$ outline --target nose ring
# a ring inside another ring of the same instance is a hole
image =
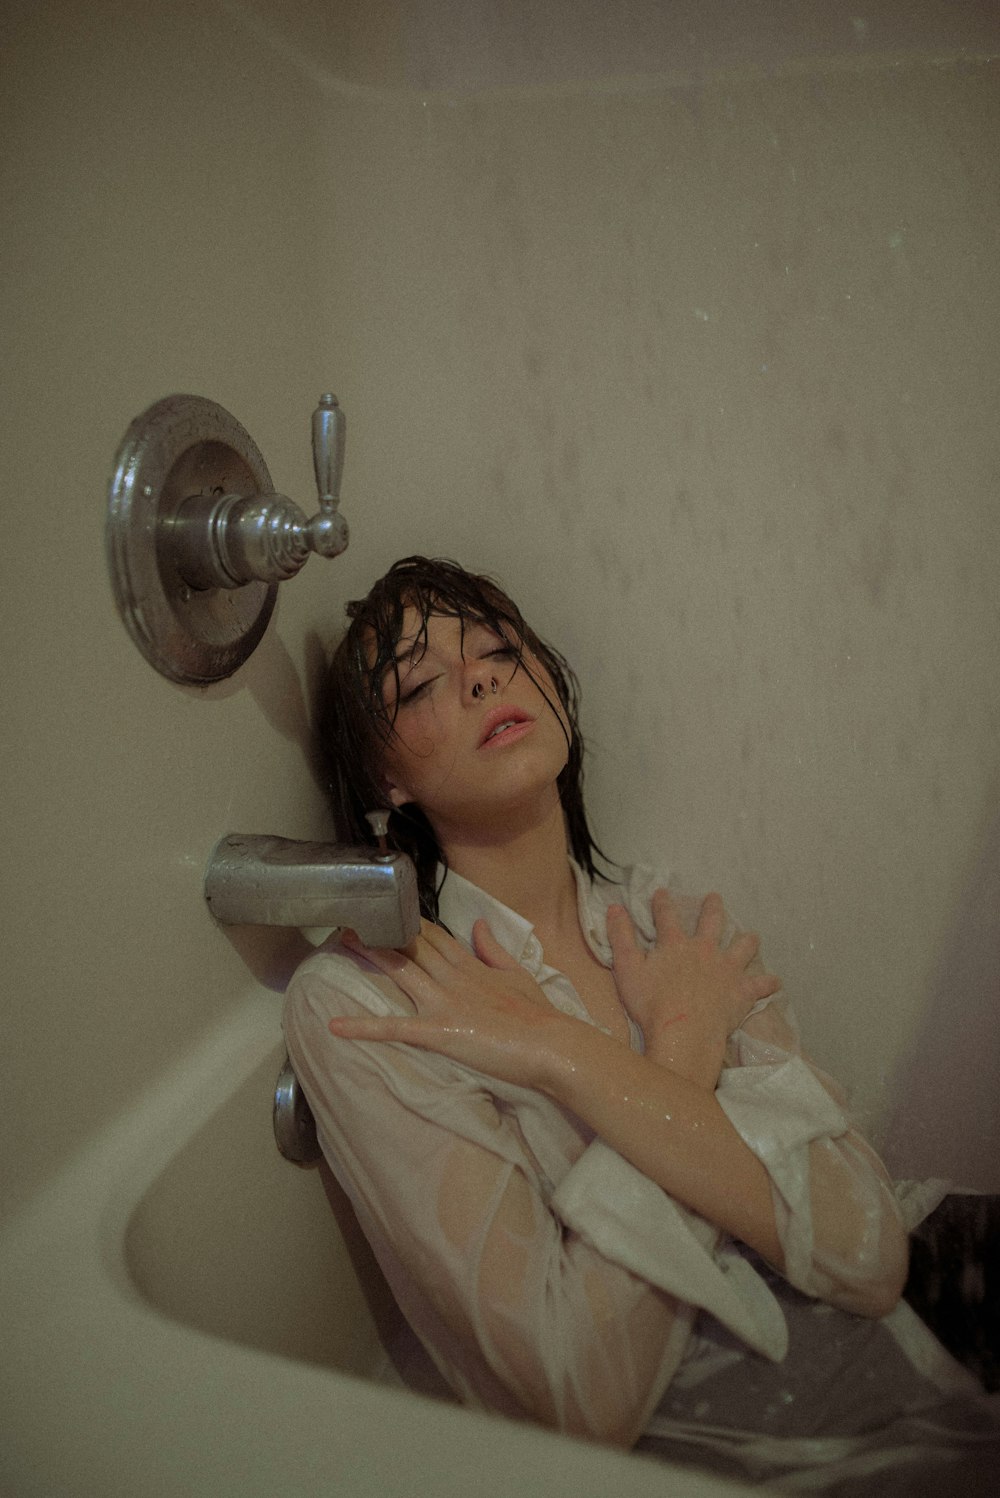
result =
[[[477,701],[485,695],[485,689],[481,681],[473,684],[472,693],[472,697]],[[498,687],[497,681],[495,677],[491,676],[490,681],[490,689],[492,694],[496,694]]]

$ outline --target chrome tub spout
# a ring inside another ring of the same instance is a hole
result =
[[[327,843],[304,842],[270,835],[230,834],[221,839],[212,853],[205,875],[204,894],[213,915],[226,925],[272,925],[303,928],[351,928],[367,946],[401,947],[419,933],[420,919],[416,874],[410,859],[401,853]]]

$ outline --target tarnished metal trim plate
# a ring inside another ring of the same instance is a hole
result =
[[[273,486],[264,459],[246,430],[222,406],[201,397],[175,394],[154,404],[132,422],[117,452],[110,488],[106,535],[107,558],[116,604],[130,635],[150,663],[162,674],[177,682],[203,684],[227,678],[248,658],[264,634],[276,601],[277,583],[252,582],[234,589],[189,587],[171,559],[170,532],[182,503],[193,496],[270,494]]]
[[[323,1156],[318,1141],[314,1117],[287,1055],[276,1081],[273,1104],[273,1129],[277,1148],[285,1159],[300,1166],[313,1165]]]

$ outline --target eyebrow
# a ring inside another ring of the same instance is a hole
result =
[[[426,654],[428,644],[425,631],[416,635],[409,643],[396,650],[387,662],[381,674],[381,688],[384,689],[387,678],[394,676],[398,679],[400,666],[406,663],[412,663],[415,656]]]
[[[399,665],[405,661],[410,661],[416,655],[421,644],[421,636],[416,636],[407,648],[400,649],[393,655],[392,660]],[[426,653],[426,640],[423,641],[423,653]]]

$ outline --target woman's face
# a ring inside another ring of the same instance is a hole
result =
[[[519,665],[516,648],[486,625],[447,616],[430,614],[424,639],[420,612],[408,607],[396,653],[399,675],[398,697],[392,669],[387,672],[381,688],[391,718],[395,714],[394,736],[386,749],[383,771],[391,804],[398,807],[414,801],[423,810],[443,846],[456,837],[466,837],[547,809],[558,799],[556,779],[568,759],[568,729],[551,676],[526,649]]]

